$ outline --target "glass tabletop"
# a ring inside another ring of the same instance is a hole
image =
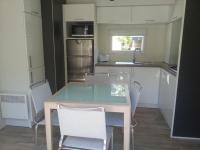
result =
[[[112,104],[118,104],[116,103],[124,104],[128,103],[128,98],[127,100],[128,92],[128,86],[125,84],[97,84],[75,83],[69,83],[62,89],[54,95],[54,96],[50,99],[54,101],[55,100],[59,102],[76,102],[85,103]]]

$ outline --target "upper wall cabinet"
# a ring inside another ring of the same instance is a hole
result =
[[[131,24],[131,7],[98,7],[97,10],[97,23],[101,23],[116,24]]]
[[[182,18],[183,14],[184,6],[184,1],[182,0],[177,0],[174,6],[172,16],[170,20],[172,21]]]
[[[41,16],[41,0],[24,0],[24,11],[28,13],[30,13],[34,15],[38,15]]]
[[[95,18],[95,5],[93,4],[66,4],[68,5],[63,5],[63,11],[64,21],[93,21],[97,20]]]
[[[117,7],[97,7],[97,23],[114,24],[145,24],[162,23],[166,23],[170,20],[169,19],[170,6],[167,5],[163,6],[143,6],[125,7],[121,6]]]
[[[137,6],[132,8],[132,20],[133,24],[143,24],[160,23],[165,23],[169,21],[169,14],[170,6]]]

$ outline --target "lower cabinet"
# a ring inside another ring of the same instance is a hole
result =
[[[144,107],[158,108],[158,102],[159,88],[160,72],[160,68],[154,67],[122,67],[102,66],[98,66],[96,67],[95,68],[95,72],[98,73],[111,73],[115,72],[116,73],[123,72],[127,72],[130,76],[130,81],[136,81],[140,82],[143,87],[143,88],[140,101],[139,102],[139,106]]]
[[[173,114],[174,108],[175,97],[176,87],[176,77],[174,76],[162,69],[161,72],[160,84],[159,97],[159,107],[164,117],[170,128],[172,127]]]
[[[125,72],[130,74],[131,76],[131,72],[133,67],[117,67],[103,66],[97,66],[99,67],[95,67],[95,73],[116,73]]]
[[[158,100],[159,90],[160,72],[160,68],[154,67],[134,67],[134,72],[132,78],[132,80],[137,81],[142,85],[143,89],[142,88],[141,98],[139,102],[139,106],[144,107],[148,107],[157,108],[158,106]]]

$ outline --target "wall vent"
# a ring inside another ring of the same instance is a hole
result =
[[[2,118],[7,119],[20,119],[27,120],[28,118],[28,108],[27,97],[24,93],[24,95],[20,94],[0,94],[1,110]]]

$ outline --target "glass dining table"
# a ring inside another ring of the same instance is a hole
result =
[[[130,146],[130,124],[131,110],[131,106],[128,85],[126,84],[112,84],[110,83],[106,84],[96,83],[92,84],[82,83],[69,83],[61,89],[47,100],[46,100],[44,104],[45,114],[45,120],[46,134],[47,150],[53,150],[52,133],[51,114],[52,110],[57,109],[58,105],[62,104],[68,106],[68,107],[79,108],[85,108],[104,107],[104,108],[106,112],[110,112],[123,113],[124,115],[124,150],[129,150]]]

